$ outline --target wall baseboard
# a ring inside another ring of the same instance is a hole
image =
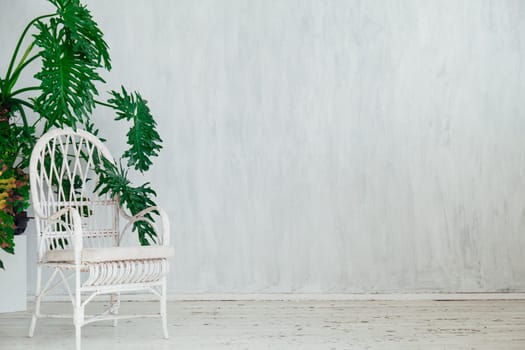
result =
[[[525,300],[525,293],[518,293],[400,293],[378,294],[356,294],[298,293],[283,293],[233,294],[205,293],[201,294],[197,293],[193,294],[168,294],[168,301],[430,301],[489,300]],[[127,294],[122,296],[123,301],[133,300],[150,301],[158,300],[150,294]],[[67,295],[57,295],[55,296],[47,296],[45,300],[58,302],[65,301],[69,301]],[[33,301],[35,296],[28,296],[28,301]]]
[[[334,301],[340,300],[345,301],[394,301],[398,300],[402,301],[423,300],[508,300],[525,299],[525,293],[401,293],[379,294],[346,294],[342,293],[338,294],[324,293],[271,293],[267,294],[174,294],[168,296],[168,300],[182,301],[187,300],[235,300],[252,300],[271,301],[288,300],[292,301],[296,300],[309,301],[323,300]]]

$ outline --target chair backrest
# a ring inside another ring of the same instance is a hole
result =
[[[43,254],[48,249],[57,249],[70,248],[69,240],[61,238],[67,235],[64,224],[50,224],[41,218],[49,217],[63,208],[70,207],[77,209],[82,219],[84,247],[95,247],[114,246],[118,238],[118,202],[107,195],[100,196],[94,192],[98,179],[95,168],[102,165],[100,161],[102,157],[114,162],[113,158],[105,146],[98,138],[84,130],[74,130],[68,129],[55,129],[43,135],[37,143],[32,153],[30,164],[31,199],[34,207],[37,230],[39,234],[39,254]],[[71,220],[67,214],[61,219],[63,223],[70,224]]]

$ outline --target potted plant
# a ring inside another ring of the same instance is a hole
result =
[[[77,0],[48,0],[52,7],[52,11],[32,19],[23,30],[12,53],[9,63],[3,75],[0,68],[0,153],[2,161],[0,165],[0,248],[14,254],[13,236],[16,230],[21,231],[29,198],[27,172],[31,151],[36,139],[42,134],[55,127],[83,128],[97,136],[98,132],[90,117],[97,106],[113,109],[116,113],[115,120],[129,121],[130,127],[127,136],[128,148],[121,157],[119,167],[107,162],[104,169],[99,169],[100,181],[97,190],[114,196],[134,215],[146,207],[154,205],[155,192],[148,183],[134,187],[128,177],[128,170],[132,168],[142,173],[148,170],[152,163],[151,158],[158,155],[162,141],[156,129],[156,123],[151,114],[146,100],[137,92],[129,92],[123,87],[118,91],[110,91],[107,101],[98,100],[98,87],[105,83],[101,73],[111,69],[111,61],[103,34],[87,8]],[[156,239],[154,229],[144,222],[137,222],[133,228],[138,234],[141,244],[147,245]],[[31,65],[38,65],[39,70],[34,76],[36,80],[34,85],[19,86],[20,78]],[[0,260],[0,268],[4,267]]]
[[[24,211],[27,205],[27,196],[29,189],[27,175],[19,169],[14,169],[7,166],[0,159],[0,225],[1,229],[0,234],[0,248],[9,253],[14,254],[14,235],[23,233],[27,224],[27,212]],[[3,263],[0,259],[0,268],[3,268]]]

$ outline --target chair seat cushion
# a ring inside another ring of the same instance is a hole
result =
[[[99,248],[84,248],[81,253],[81,258],[82,262],[101,262],[114,261],[133,260],[156,259],[165,259],[173,256],[174,252],[173,247],[161,246],[139,246],[135,247],[121,247]],[[74,262],[74,250],[70,249],[55,249],[47,252],[45,258],[45,262]]]

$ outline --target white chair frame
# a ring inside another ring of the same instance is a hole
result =
[[[106,253],[121,245],[123,235],[138,221],[145,221],[152,225],[157,233],[158,247],[169,251],[170,230],[168,218],[165,211],[158,207],[148,208],[134,216],[128,214],[119,206],[118,199],[112,199],[107,195],[99,199],[88,187],[97,184],[88,176],[94,176],[95,152],[113,162],[111,154],[102,142],[92,134],[82,130],[53,129],[41,137],[33,150],[30,162],[30,174],[31,196],[34,210],[37,233],[37,271],[35,308],[28,335],[33,336],[38,318],[72,318],[75,327],[76,349],[81,350],[81,326],[97,321],[112,320],[115,327],[118,319],[142,317],[161,317],[164,338],[168,338],[166,300],[166,291],[168,264],[167,254],[156,256],[142,254],[140,258],[105,257],[94,261],[85,261],[84,256],[90,248],[96,255],[97,249],[111,248]],[[160,299],[160,313],[146,315],[119,315],[120,292],[148,291]],[[41,312],[41,299],[59,285],[64,285],[73,305],[73,314],[45,314]],[[95,297],[104,294],[110,294],[110,306],[100,315],[85,315],[85,307]],[[69,250],[71,258],[67,261],[49,261],[47,257],[50,252],[66,252],[64,245],[56,244],[61,240],[74,248]],[[62,184],[63,180],[73,181],[76,176],[81,182],[78,192],[64,190]],[[144,215],[153,211],[160,214],[159,228]],[[109,217],[106,227],[96,226],[96,216],[101,213]],[[43,268],[52,269],[51,276],[42,288]],[[120,231],[119,216],[123,217],[126,222],[124,229]],[[57,156],[60,152],[68,160],[59,162]],[[91,215],[81,215],[84,208],[89,208]],[[138,252],[149,247],[136,247]]]

